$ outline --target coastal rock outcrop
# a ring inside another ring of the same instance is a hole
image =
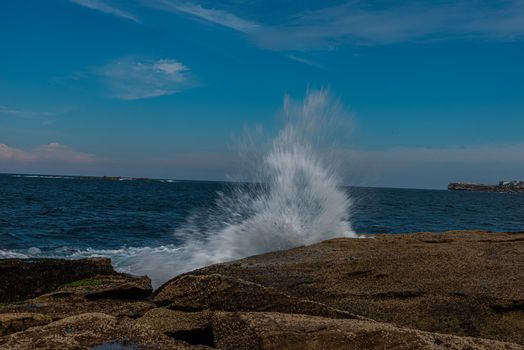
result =
[[[214,312],[208,310],[199,312],[191,312],[177,311],[164,308],[157,308],[149,311],[136,321],[137,323],[145,325],[165,335],[177,340],[186,342],[192,345],[203,345],[213,347],[215,346],[215,340],[212,322]]]
[[[152,294],[150,279],[118,273],[110,269],[58,285],[51,291],[47,290],[60,279],[61,268],[46,270],[52,284],[35,283],[37,290],[30,291],[27,284],[9,286],[19,295],[31,295],[30,299],[11,301],[12,294],[7,293],[7,300],[0,300],[0,350],[22,349],[91,349],[98,350],[121,349],[311,349],[524,349],[524,233],[494,233],[475,231],[454,231],[443,233],[424,233],[405,235],[377,235],[362,239],[336,239],[290,250],[265,254],[207,267],[173,278]],[[31,271],[19,269],[26,261],[12,265],[16,271],[33,276]],[[79,272],[87,261],[80,260]],[[76,261],[66,261],[64,265],[74,265]]]
[[[104,258],[92,258],[88,259],[73,260],[51,259],[0,259],[0,301],[4,302],[9,301],[17,301],[32,298],[42,294],[50,292],[62,285],[71,282],[92,277],[98,275],[109,275],[116,274],[112,267],[110,259]]]
[[[146,276],[138,277],[117,273],[110,275],[96,275],[91,278],[71,282],[58,287],[55,291],[41,295],[35,298],[19,302],[0,305],[0,313],[33,312],[44,314],[55,320],[84,313],[95,313],[100,312],[119,317],[128,317],[135,318],[140,316],[155,306],[151,299],[152,288],[150,279]]]
[[[156,350],[161,349],[172,350],[195,349],[185,343],[174,340],[150,328],[127,319],[120,319],[101,313],[87,313],[62,319],[43,326],[30,328],[22,332],[12,334],[6,337],[0,338],[0,350],[10,349],[25,350],[64,350],[75,349],[84,350],[131,349]]]
[[[214,319],[214,331],[217,348],[227,350],[271,350],[290,349],[313,350],[328,349],[332,350],[363,349],[401,349],[405,350],[430,349],[463,350],[467,349],[498,350],[523,349],[520,345],[483,339],[445,335],[398,327],[390,324],[363,320],[337,320],[318,317],[293,314],[267,313],[218,313]]]
[[[219,310],[224,311],[267,311],[286,313],[304,314],[334,318],[360,318],[348,312],[336,309],[320,303],[293,297],[273,288],[231,277],[215,274],[196,276],[188,274],[176,278],[163,285],[155,294],[154,302],[160,306],[166,306],[171,309],[185,311]]]
[[[336,239],[309,246],[278,252],[264,254],[222,264],[213,265],[190,273],[198,275],[210,275],[219,274],[252,282],[281,291],[293,297],[311,300],[375,320],[427,331],[466,336],[481,337],[524,344],[524,233],[496,233],[477,231],[452,231],[444,233],[430,233],[377,235],[360,239]]]
[[[461,191],[484,192],[488,192],[511,193],[520,193],[524,192],[524,181],[501,181],[497,184],[487,184],[465,183],[461,182],[448,184],[448,190],[453,191]]]
[[[51,318],[45,315],[37,313],[25,313],[4,313],[0,314],[0,337],[21,331],[31,327],[37,326],[44,325],[51,322],[53,320]]]

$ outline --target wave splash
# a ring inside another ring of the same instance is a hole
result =
[[[190,217],[185,225],[174,233],[173,241],[183,243],[154,247],[126,247],[119,249],[89,249],[81,250],[65,249],[44,255],[52,257],[80,258],[98,256],[109,256],[117,270],[138,275],[149,275],[155,287],[176,275],[208,265],[271,251],[287,249],[336,237],[355,237],[350,224],[350,213],[351,201],[336,174],[335,162],[325,153],[333,147],[333,137],[329,133],[343,115],[342,109],[326,90],[309,91],[304,100],[298,103],[286,97],[283,110],[285,121],[278,134],[267,142],[251,142],[255,152],[247,155],[247,161],[255,164],[250,168],[249,183],[240,183],[231,187],[229,191],[218,194],[218,198],[211,209],[196,213]],[[0,251],[0,257],[40,257],[43,253],[33,248],[26,251]],[[245,144],[239,149],[245,153],[249,146]]]
[[[270,142],[267,150],[254,158],[257,164],[254,173],[254,182],[239,186],[226,195],[220,194],[214,209],[192,218],[187,225],[175,233],[177,237],[183,237],[184,244],[170,263],[171,267],[169,276],[152,276],[157,280],[207,265],[271,251],[287,249],[336,237],[356,237],[350,226],[350,211],[351,201],[336,175],[335,166],[326,162],[327,158],[318,147],[323,129],[339,117],[340,108],[326,90],[308,92],[303,102],[298,103],[286,98],[284,106],[284,113],[287,121],[276,137]]]

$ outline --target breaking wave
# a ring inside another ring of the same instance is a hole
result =
[[[227,191],[218,194],[218,198],[211,209],[194,213],[181,228],[174,233],[173,241],[183,243],[153,247],[127,247],[119,249],[92,249],[74,250],[66,248],[45,253],[46,257],[77,258],[100,256],[110,257],[116,269],[139,275],[145,274],[152,278],[155,287],[178,274],[211,264],[227,261],[261,253],[301,246],[336,237],[355,237],[350,224],[350,212],[351,202],[336,173],[336,163],[329,153],[333,146],[332,130],[340,120],[346,117],[340,105],[326,90],[309,91],[304,100],[299,103],[286,97],[283,110],[283,125],[274,137],[263,137],[258,141],[248,138],[239,148],[240,153],[247,154],[246,161],[248,171],[247,182],[235,184]],[[44,255],[37,247],[22,251],[0,251],[0,257],[39,257]]]
[[[213,210],[194,215],[184,227],[175,233],[184,243],[169,262],[169,275],[155,278],[163,280],[177,274],[207,265],[271,251],[286,249],[337,237],[355,237],[350,224],[350,211],[351,201],[336,174],[336,167],[326,155],[325,148],[333,144],[331,139],[326,145],[321,139],[328,134],[325,129],[331,127],[343,116],[342,109],[326,90],[310,91],[302,103],[286,98],[284,105],[285,125],[269,143],[265,151],[248,154],[256,164],[251,171],[252,182],[235,187],[227,194],[221,193]],[[254,144],[263,149],[264,143]]]

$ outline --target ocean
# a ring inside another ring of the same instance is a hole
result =
[[[54,177],[11,175],[0,175],[0,257],[76,257],[105,255],[109,256],[130,255],[142,249],[149,249],[152,255],[156,251],[177,255],[177,247],[183,245],[187,235],[178,235],[177,231],[187,225],[191,217],[213,212],[220,203],[220,198],[232,192],[241,185],[226,182],[180,181],[169,182],[153,180],[117,181],[71,177]],[[478,229],[496,231],[524,231],[524,194],[456,192],[441,190],[430,190],[347,187],[343,189],[353,201],[348,213],[352,229],[358,235],[385,233],[391,234],[424,231],[441,231],[455,229]],[[195,234],[206,234],[212,239],[213,232],[206,227],[194,228]]]
[[[524,231],[524,194],[454,192],[431,190],[344,187],[338,174],[345,154],[336,146],[348,136],[340,128],[343,114],[338,103],[325,91],[309,91],[303,102],[286,101],[284,112],[285,122],[274,135],[247,134],[237,147],[243,163],[249,183],[164,180],[103,179],[99,178],[0,174],[0,258],[65,258],[110,257],[116,269],[139,275],[149,275],[155,287],[175,275],[207,265],[271,251],[286,249],[337,237],[359,238],[378,233],[389,234],[466,229],[478,229],[496,231]]]
[[[217,205],[218,193],[230,191],[235,188],[235,183],[196,181],[113,181],[98,179],[84,179],[73,177],[48,177],[0,174],[0,257],[19,254],[28,254],[29,248],[37,248],[43,254],[53,254],[60,251],[94,249],[117,249],[125,247],[156,247],[180,243],[174,233],[185,224],[191,215]],[[348,187],[344,189],[354,201],[349,213],[352,228],[357,234],[398,233],[460,229],[478,229],[496,231],[524,231],[524,194],[461,192],[434,190]]]

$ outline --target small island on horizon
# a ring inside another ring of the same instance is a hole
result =
[[[517,193],[524,193],[524,181],[519,181],[515,180],[513,181],[501,181],[497,184],[487,184],[465,183],[461,182],[455,183],[449,183],[448,190],[453,191],[463,191],[486,192],[494,192]]]

